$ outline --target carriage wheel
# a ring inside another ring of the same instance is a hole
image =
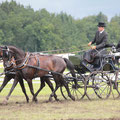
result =
[[[92,72],[89,76],[86,83],[86,88],[87,92],[86,93],[90,100],[91,99],[96,99],[98,97],[102,99],[105,99],[109,97],[111,92],[111,88],[112,88],[111,82],[109,78],[105,72],[99,71],[94,71],[96,72]]]
[[[118,68],[120,68],[120,58],[114,58],[116,59],[114,65]]]
[[[119,94],[118,97],[120,97],[120,71],[116,71],[118,72],[117,75],[116,86],[119,93],[117,94]]]
[[[76,72],[77,84],[79,85],[76,86],[72,77],[72,79],[69,77],[71,77],[71,73],[68,73],[66,74],[67,78],[66,83],[67,81],[68,85],[71,95],[75,97],[75,100],[79,100],[83,98],[85,93],[85,85],[84,84],[85,80],[83,76],[77,73]],[[66,90],[64,86],[62,86],[61,88],[60,86],[61,93],[64,98],[67,99],[69,98]]]
[[[120,87],[119,89],[120,85],[120,75],[119,71],[110,71],[112,72],[108,72],[107,74],[110,80],[111,80],[112,86],[112,92],[111,97],[115,99],[116,98],[120,97]]]

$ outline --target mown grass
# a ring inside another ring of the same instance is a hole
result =
[[[3,71],[3,68],[0,68],[0,73],[4,72]]]
[[[29,91],[28,85],[25,82],[26,91],[30,98],[30,102],[28,103],[27,103],[19,85],[17,85],[17,86],[12,94],[12,95],[9,100],[7,105],[3,105],[2,103],[5,97],[8,93],[11,86],[11,84],[8,84],[5,89],[1,92],[0,107],[0,120],[70,120],[89,119],[95,119],[120,118],[120,99],[112,100],[114,99],[103,100],[97,99],[90,101],[85,97],[84,99],[80,101],[64,100],[59,91],[57,92],[59,100],[61,101],[57,102],[53,100],[53,102],[47,102],[50,93],[51,93],[50,89],[46,86],[41,92],[38,96],[38,102],[37,104],[32,102],[32,96],[30,92]],[[39,82],[38,84],[34,83],[35,92],[39,87]]]
[[[115,100],[112,98],[105,100],[101,100],[98,98],[93,99],[95,100],[88,100],[86,96],[83,100],[78,101],[66,100],[65,101],[61,94],[59,89],[57,92],[58,97],[60,100],[61,101],[57,102],[53,100],[52,102],[47,102],[51,91],[47,85],[45,86],[38,96],[38,103],[36,103],[32,102],[32,96],[28,87],[27,83],[25,83],[25,87],[28,95],[30,99],[30,103],[26,103],[26,100],[24,94],[23,94],[19,84],[17,85],[10,98],[7,105],[2,104],[10,89],[12,85],[12,84],[9,83],[3,90],[0,94],[0,120],[71,120],[90,119],[92,120],[95,119],[120,119],[120,98]],[[38,81],[38,83],[35,83],[33,84],[35,92],[37,91],[40,85],[39,82],[39,80],[32,80],[34,81]]]

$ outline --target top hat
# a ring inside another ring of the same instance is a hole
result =
[[[106,27],[105,23],[103,22],[99,22],[97,26],[100,27]]]

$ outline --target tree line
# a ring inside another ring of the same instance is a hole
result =
[[[1,3],[0,6],[0,45],[13,45],[18,47],[26,51],[32,51],[30,52],[37,51],[35,52],[44,51],[62,49],[68,49],[68,51],[83,50],[84,50],[87,45],[89,41],[93,40],[97,27],[98,22],[104,22],[107,24],[106,31],[108,32],[109,40],[108,38],[109,43],[112,43],[117,44],[120,39],[120,15],[115,15],[109,22],[107,16],[105,15],[101,12],[97,15],[88,16],[81,19],[74,19],[72,16],[62,12],[58,14],[53,13],[49,13],[46,9],[41,9],[37,11],[35,11],[29,6],[26,7],[18,3],[15,2],[17,1],[12,0],[11,2],[7,2],[7,1]]]

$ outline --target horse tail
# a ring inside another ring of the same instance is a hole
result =
[[[76,86],[78,85],[77,80],[78,79],[74,79],[76,78],[75,69],[75,68],[72,62],[66,58],[63,58],[66,63],[68,69],[69,69],[72,76],[73,77],[74,77],[73,79]]]
[[[72,62],[66,58],[63,58],[66,64],[68,69],[69,69],[71,74],[72,74],[73,77],[76,77],[75,72],[75,68]]]

